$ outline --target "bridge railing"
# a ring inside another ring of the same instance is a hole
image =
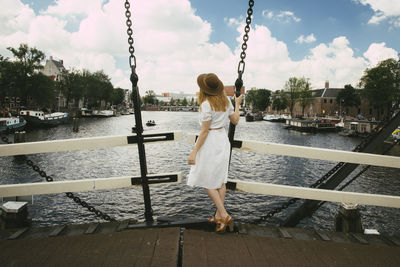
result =
[[[348,192],[310,188],[243,181],[228,179],[228,187],[235,190],[261,194],[317,200],[335,202],[343,202],[355,204],[371,205],[400,208],[400,196],[394,196]],[[316,159],[322,160],[354,163],[396,168],[400,168],[400,157],[338,150],[262,142],[235,140],[234,149],[279,155]],[[140,177],[114,177],[110,178],[87,179],[46,183],[31,183],[8,185],[0,185],[0,197],[19,196],[68,192],[75,192],[112,189],[140,186]],[[2,145],[0,149],[0,156],[7,156],[75,150],[82,150],[129,145],[135,145],[135,135],[130,136],[117,136],[86,138]],[[149,175],[149,184],[154,184],[166,182],[175,183],[181,182],[181,172],[175,173]],[[148,135],[144,138],[145,142],[174,141],[182,140],[182,132]],[[193,144],[196,139],[196,135],[188,135],[188,142]]]

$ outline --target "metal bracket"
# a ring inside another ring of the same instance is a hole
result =
[[[166,174],[164,175],[151,175],[147,176],[148,184],[153,184],[166,183],[177,182],[178,180],[178,174]],[[141,178],[142,177],[135,177],[131,178],[131,184],[134,185],[139,185],[142,183]]]
[[[143,134],[143,142],[146,143],[152,142],[169,141],[175,140],[174,132],[169,132],[171,133],[163,133],[147,134]],[[137,135],[133,135],[135,136],[127,136],[127,140],[128,144],[136,144],[138,143],[138,139]]]

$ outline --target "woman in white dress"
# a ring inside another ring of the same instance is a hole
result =
[[[233,232],[233,220],[224,207],[224,203],[226,191],[226,186],[230,154],[230,143],[224,127],[231,121],[235,126],[239,120],[239,106],[242,101],[242,96],[235,98],[235,111],[231,102],[225,93],[223,84],[214,73],[198,75],[197,81],[200,91],[198,99],[200,106],[200,115],[201,131],[193,150],[188,159],[188,164],[192,165],[188,179],[187,184],[191,186],[199,186],[204,188],[211,199],[214,203],[217,209],[215,216],[208,221],[217,224],[216,232],[225,232],[227,227]]]

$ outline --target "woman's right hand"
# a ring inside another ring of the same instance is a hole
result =
[[[242,102],[243,94],[242,94],[238,97],[235,96],[237,95],[234,96],[235,102],[236,105],[240,105]]]

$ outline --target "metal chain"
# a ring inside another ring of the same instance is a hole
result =
[[[244,60],[246,57],[247,42],[249,39],[248,32],[249,34],[250,29],[250,25],[252,20],[251,17],[253,13],[253,11],[252,7],[254,6],[254,2],[253,0],[249,0],[249,7],[247,11],[246,25],[244,29],[245,33],[243,37],[243,41],[244,41],[241,47],[242,47],[242,51],[240,54],[240,56],[241,60],[239,61],[238,68],[238,74],[240,78],[244,72],[245,68],[245,62]]]
[[[130,79],[132,83],[133,87],[137,87],[138,81],[138,76],[136,73],[136,58],[134,54],[135,50],[133,45],[134,41],[133,36],[132,38],[133,33],[132,26],[132,22],[130,18],[131,16],[130,8],[130,4],[128,0],[126,0],[124,5],[126,10],[125,12],[127,29],[128,38],[129,50],[130,55],[129,58],[129,64],[131,68],[131,75]]]
[[[82,201],[79,197],[75,196],[72,192],[68,192],[67,191],[66,196],[72,199],[83,207],[88,209],[89,211],[94,213],[96,216],[108,221],[116,221],[108,215],[98,210],[84,201]],[[52,176],[47,175],[45,171],[44,171],[37,165],[32,161],[27,158],[26,155],[22,155],[23,159],[24,159],[26,164],[29,166],[42,177],[46,179],[47,182],[52,182],[53,180]],[[2,136],[1,139],[4,142],[8,144],[12,144],[12,143],[6,136]]]

